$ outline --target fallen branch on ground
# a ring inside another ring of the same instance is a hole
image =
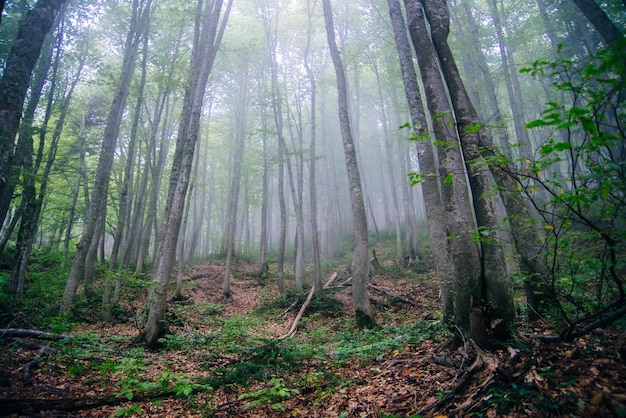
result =
[[[47,355],[48,351],[49,352],[53,350],[48,346],[42,345],[39,350],[35,358],[27,363],[24,367],[23,374],[23,381],[26,382],[30,379],[31,375],[31,370],[37,367],[41,361],[43,357]]]
[[[369,283],[368,286],[370,288],[377,292],[390,297],[396,299],[405,304],[407,304],[411,306],[417,307],[417,305],[413,302],[409,300],[396,295],[392,294],[377,286],[373,284]]]
[[[294,320],[290,329],[287,333],[282,336],[278,337],[279,340],[282,340],[292,336],[295,334],[297,326],[304,312],[311,301],[315,290],[315,286],[313,286],[310,291],[308,295],[306,300],[300,309],[295,319]]]
[[[324,283],[323,289],[328,289],[330,286],[338,276],[338,273],[336,272],[334,272],[326,283],[325,285]]]
[[[8,337],[11,338],[38,338],[56,340],[68,339],[72,339],[72,336],[64,334],[56,334],[48,332],[37,330],[9,328],[5,329],[0,329],[0,338]]]

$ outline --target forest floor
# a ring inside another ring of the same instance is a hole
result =
[[[626,416],[626,338],[623,332],[605,329],[569,343],[542,344],[528,336],[545,331],[539,323],[532,328],[520,323],[520,340],[511,345],[516,349],[483,356],[487,361],[477,366],[475,349],[468,344],[451,353],[439,352],[438,346],[450,337],[439,322],[441,315],[436,281],[431,273],[411,273],[385,266],[371,280],[370,295],[380,329],[360,331],[353,326],[350,286],[339,286],[347,279],[340,274],[331,287],[328,301],[311,303],[292,338],[280,339],[290,328],[305,298],[278,297],[274,281],[260,282],[251,264],[239,263],[233,273],[231,302],[220,300],[224,268],[220,262],[212,261],[189,267],[183,287],[184,300],[170,301],[168,318],[173,334],[163,339],[163,349],[149,352],[132,343],[139,330],[134,324],[145,303],[142,288],[126,298],[124,309],[118,312],[119,323],[108,325],[89,321],[89,307],[75,313],[84,319],[65,331],[69,338],[52,341],[28,336],[9,338],[0,334],[0,416],[83,417],[136,416],[165,417],[292,417],[521,416]],[[42,353],[28,381],[24,382],[24,367]],[[57,324],[57,334],[64,330]]]

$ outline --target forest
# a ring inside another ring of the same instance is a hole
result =
[[[0,0],[0,416],[15,417],[508,417],[625,417],[626,408],[626,0]]]

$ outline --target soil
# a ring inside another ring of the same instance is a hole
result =
[[[158,381],[164,376],[183,376],[191,381],[209,379],[218,369],[249,359],[250,353],[243,354],[212,347],[210,342],[192,349],[147,351],[133,345],[133,339],[139,332],[134,319],[144,305],[142,300],[129,299],[125,306],[127,315],[124,322],[106,325],[96,322],[77,325],[70,331],[74,338],[55,342],[34,338],[0,339],[0,416],[83,417],[138,416],[161,417],[395,417],[413,416],[556,417],[626,417],[626,336],[616,329],[602,330],[569,343],[540,343],[531,335],[546,332],[544,324],[520,324],[520,339],[512,344],[513,348],[491,354],[478,351],[470,342],[450,353],[440,348],[448,336],[443,330],[432,333],[431,338],[417,343],[400,343],[389,349],[382,347],[376,356],[353,356],[340,361],[332,350],[322,347],[289,375],[269,375],[264,379],[251,379],[244,384],[225,384],[210,390],[194,387],[191,397],[173,394],[171,385],[145,394],[135,390],[132,400],[124,400],[125,389],[144,381]],[[207,262],[188,269],[183,289],[184,301],[171,301],[173,337],[206,338],[217,332],[226,332],[207,316],[216,314],[221,320],[258,317],[260,308],[279,296],[273,282],[260,283],[253,266],[240,263],[233,273],[231,301],[223,301],[221,296],[224,267],[218,262]],[[372,277],[370,293],[378,324],[387,327],[415,324],[436,328],[441,315],[436,280],[431,273],[409,276],[390,272]],[[330,316],[312,314],[300,323],[294,339],[309,338],[321,329],[341,333],[352,315],[350,286],[333,289],[334,296],[343,306],[343,312]],[[245,346],[253,336],[267,342],[275,340],[288,331],[298,311],[296,306],[290,310],[274,308],[269,320],[257,322],[251,319],[249,333],[236,343]],[[277,383],[285,391],[278,400],[254,406],[251,402]],[[146,367],[121,373],[112,364],[122,364],[125,356],[141,356]],[[28,381],[23,380],[24,367],[42,351],[42,346],[49,346]],[[74,407],[55,408],[54,400],[74,402]],[[2,413],[19,405],[23,405],[20,412]],[[89,400],[98,401],[98,406],[87,406]],[[332,285],[339,285],[346,280],[340,277]],[[332,334],[318,337],[332,340]],[[132,374],[137,382],[128,379]]]

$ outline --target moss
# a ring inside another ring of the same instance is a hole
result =
[[[373,317],[360,309],[355,309],[355,316],[356,324],[359,329],[371,329],[378,328],[379,326]]]

